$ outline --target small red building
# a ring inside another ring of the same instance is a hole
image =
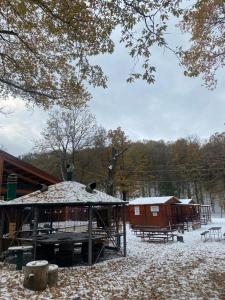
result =
[[[171,196],[166,196],[164,197],[152,197],[138,198],[130,201],[128,208],[128,215],[129,221],[131,225],[136,225],[149,226],[158,227],[162,228],[171,226],[177,223],[177,217],[173,209],[173,204],[180,203],[177,197]]]
[[[192,199],[179,199],[180,201],[181,202],[175,205],[174,204],[174,209],[177,216],[177,219],[179,223],[186,222],[199,221],[200,219],[200,204],[196,204]]]
[[[189,226],[192,226],[192,229],[196,229],[200,227],[201,227],[201,223],[200,219],[201,213],[201,206],[200,204],[196,204],[192,199],[179,199],[180,201],[180,203],[178,203],[173,206],[174,214],[176,214],[177,218],[177,222],[184,225],[184,229],[189,229]]]

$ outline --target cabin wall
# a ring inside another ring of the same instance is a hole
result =
[[[135,225],[140,225],[144,226],[144,225],[148,226],[159,227],[166,227],[172,225],[175,220],[173,220],[171,205],[159,204],[161,205],[145,205],[129,206],[129,220],[130,224]],[[135,215],[135,207],[139,207],[140,209],[140,215]],[[158,207],[158,212],[157,210]]]
[[[185,205],[184,204],[180,205],[178,205],[180,204],[172,206],[172,208],[173,214],[177,216],[177,221],[178,223],[187,221],[191,221],[200,219],[200,207],[198,206],[189,204]]]
[[[133,205],[128,207],[128,219],[130,223],[130,224],[135,225],[147,225],[147,219],[145,213],[145,206],[143,205]],[[141,214],[137,215],[135,214],[135,210],[138,206]]]
[[[128,210],[128,215],[129,221],[131,225],[149,226],[158,227],[167,227],[171,225],[177,224],[177,217],[172,208],[174,204],[178,202],[176,198],[171,198],[166,204],[162,204],[140,205],[129,205]],[[135,206],[137,211],[137,207],[139,207],[140,213],[139,215],[135,215]]]

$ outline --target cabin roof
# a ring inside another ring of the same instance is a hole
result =
[[[172,196],[165,196],[163,197],[143,197],[134,199],[129,202],[129,205],[143,205],[160,204],[164,204],[166,203],[173,198],[177,199],[178,203],[179,201],[176,197]]]
[[[184,204],[185,205],[190,204],[194,204],[194,203],[193,199],[189,198],[191,199],[180,199],[178,200],[182,203],[179,204]]]
[[[15,199],[10,201],[1,201],[0,206],[5,205],[3,206],[19,205],[23,205],[30,204],[28,205],[43,204],[73,204],[78,203],[82,204],[87,203],[103,203],[107,204],[114,203],[127,203],[122,200],[111,196],[103,192],[96,190],[93,191],[93,193],[90,193],[85,190],[86,186],[77,182],[66,181],[49,186],[47,191],[42,192],[39,190],[24,196]]]

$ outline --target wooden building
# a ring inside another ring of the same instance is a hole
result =
[[[176,213],[178,225],[179,224],[183,225],[183,228],[188,230],[190,226],[194,229],[201,227],[201,220],[200,222],[201,214],[201,206],[200,204],[196,204],[194,200],[192,199],[179,199],[180,203],[175,204],[173,208],[174,212],[175,215]]]
[[[170,196],[164,197],[154,197],[138,198],[129,202],[128,211],[129,221],[131,225],[135,225],[148,226],[164,228],[165,227],[169,227],[177,223],[177,217],[173,209],[173,204],[179,203],[178,197]]]
[[[176,212],[178,222],[183,222],[187,221],[200,220],[200,204],[196,204],[194,200],[192,199],[179,199],[180,201],[180,203],[176,204],[174,209]]]
[[[14,174],[17,176],[16,193],[16,197],[19,197],[28,194],[37,190],[40,188],[40,184],[44,184],[48,186],[54,184],[61,182],[61,180],[41,170],[36,167],[17,158],[9,154],[4,151],[0,150],[0,198],[6,200],[7,196],[7,182],[9,174]]]

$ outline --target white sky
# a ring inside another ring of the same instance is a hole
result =
[[[101,64],[109,79],[107,89],[96,88],[91,90],[93,97],[90,103],[91,110],[95,115],[99,124],[109,129],[114,129],[120,126],[132,140],[152,139],[157,140],[161,139],[168,140],[172,140],[182,137],[186,137],[190,135],[197,135],[202,138],[208,137],[215,132],[224,131],[225,111],[225,84],[224,69],[218,73],[218,84],[216,90],[210,91],[202,86],[202,80],[199,78],[186,78],[183,74],[183,68],[179,66],[177,58],[171,53],[165,52],[161,49],[153,49],[153,64],[157,66],[156,83],[152,85],[139,81],[133,84],[125,83],[129,73],[132,69],[132,61],[127,54],[125,49],[119,45],[113,55],[106,55],[95,60],[96,62]],[[6,118],[0,115],[0,145],[4,146],[8,152],[17,155],[31,151],[35,141],[40,137],[40,133],[47,119],[47,113],[37,108],[28,111],[21,99],[11,99],[6,102],[8,109],[13,111],[13,114]],[[173,45],[187,44],[187,38],[178,33],[177,29],[169,34],[170,41]]]

